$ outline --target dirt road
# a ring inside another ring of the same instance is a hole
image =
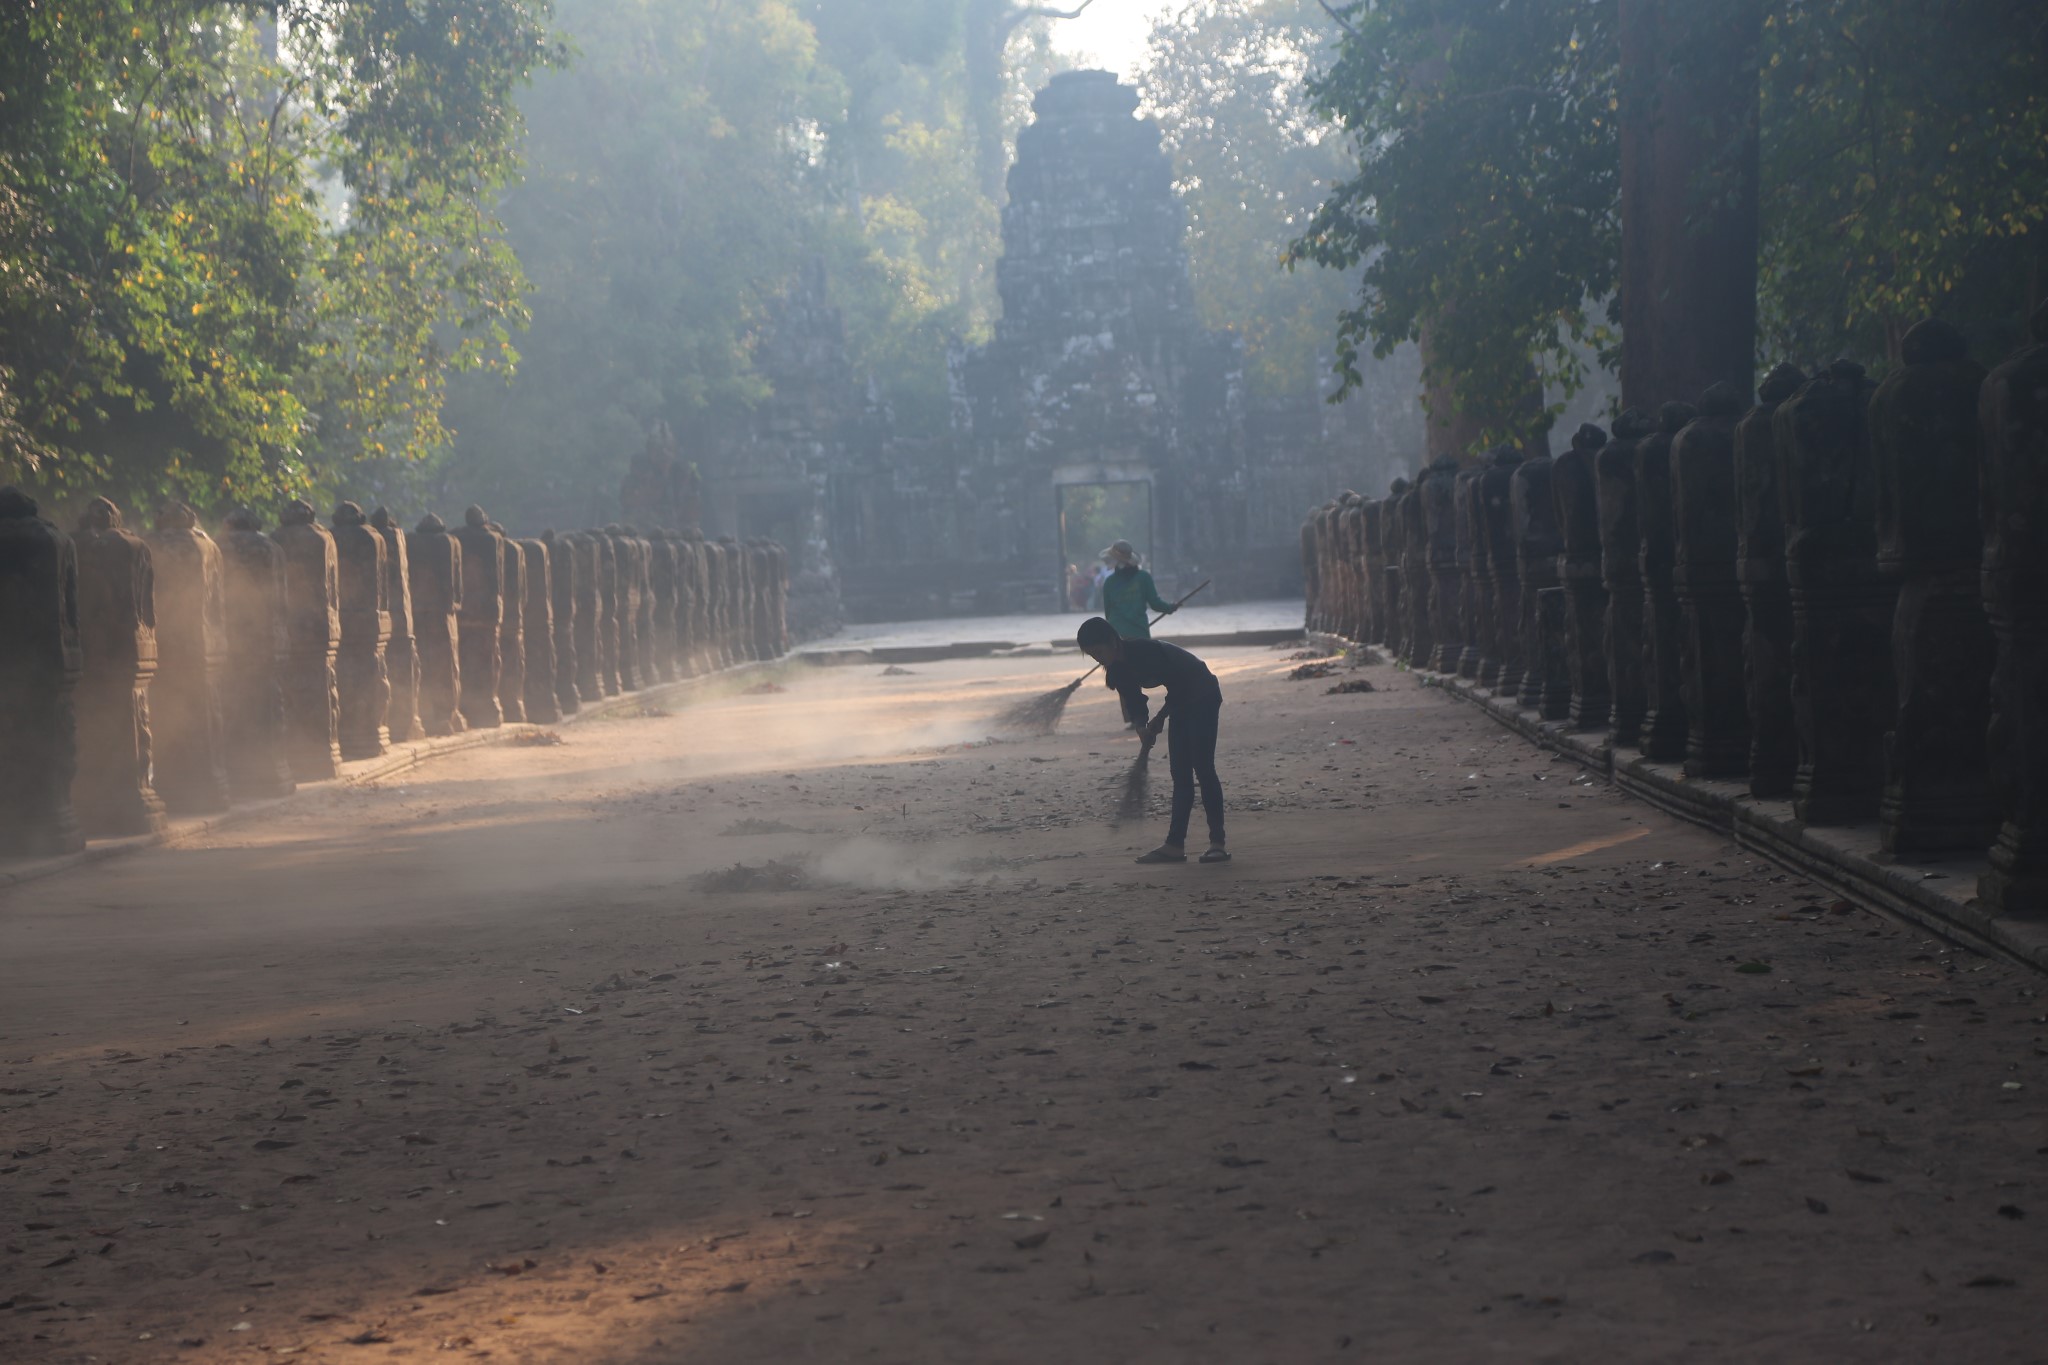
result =
[[[1076,673],[1071,657],[811,671],[776,693],[565,729],[561,746],[502,746],[453,755],[375,789],[310,793],[279,815],[0,895],[0,1361],[464,1360],[539,1362],[2031,1361],[2044,1359],[2037,1303],[2048,1280],[2048,1119],[2040,979],[1870,916],[1576,774],[1385,666],[1369,696],[1288,680],[1282,652],[1213,650],[1227,693],[1221,757],[1237,861],[1224,867],[1134,867],[1161,831],[1164,771],[1142,822],[1111,823],[1133,752],[1105,691],[1084,689],[1056,738],[981,745],[982,717]]]

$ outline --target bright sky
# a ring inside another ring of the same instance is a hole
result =
[[[1144,64],[1147,37],[1153,18],[1186,0],[1095,0],[1078,19],[1055,21],[1051,26],[1052,46],[1087,66],[1104,68],[1129,78]],[[1061,8],[1071,8],[1079,0],[1061,0]]]

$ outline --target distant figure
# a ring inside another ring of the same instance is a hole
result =
[[[1077,565],[1069,563],[1066,567],[1066,592],[1070,607],[1077,610],[1086,610],[1093,586],[1090,576],[1083,573]]]
[[[1128,641],[1150,639],[1150,627],[1147,615],[1147,607],[1170,615],[1177,608],[1160,599],[1152,576],[1140,566],[1137,554],[1128,541],[1118,540],[1101,552],[1101,559],[1109,571],[1100,583],[1102,614],[1117,634]]]
[[[1077,645],[1104,667],[1106,684],[1122,698],[1126,716],[1136,718],[1146,754],[1163,728],[1167,729],[1169,761],[1173,784],[1171,823],[1163,844],[1135,860],[1144,864],[1186,862],[1185,843],[1198,781],[1209,830],[1210,848],[1199,857],[1202,863],[1220,863],[1231,859],[1225,845],[1224,804],[1215,759],[1222,697],[1219,683],[1205,663],[1190,652],[1163,641],[1123,639],[1102,617],[1091,617],[1077,631]],[[1146,722],[1148,706],[1145,689],[1164,686],[1166,696],[1157,717]]]

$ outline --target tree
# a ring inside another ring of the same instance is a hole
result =
[[[538,0],[46,0],[0,14],[0,315],[0,473],[59,496],[107,490],[134,506],[174,494],[208,507],[310,491],[338,461],[367,448],[423,457],[440,441],[439,389],[450,369],[509,361],[521,280],[497,233],[491,203],[513,171],[518,119],[509,92],[554,55]]]
[[[1895,361],[1904,331],[1923,317],[1940,316],[1971,331],[1990,355],[2020,343],[2028,314],[2048,286],[2048,24],[2039,5],[2012,0],[1785,0],[1765,20],[1763,71],[1762,311],[1766,355],[1824,359],[1843,352]]]
[[[1587,348],[1612,346],[1612,331],[1590,313],[1589,302],[1612,295],[1618,251],[1617,48],[1613,0],[1504,5],[1477,0],[1358,0],[1331,10],[1342,31],[1335,62],[1308,83],[1316,107],[1348,131],[1357,172],[1334,188],[1290,251],[1290,259],[1348,270],[1364,265],[1357,300],[1340,318],[1336,345],[1346,384],[1356,384],[1362,350],[1384,356],[1403,341],[1422,340],[1433,424],[1462,418],[1476,441],[1532,437],[1547,429],[1553,413],[1530,399],[1535,381],[1568,395],[1585,383]]]

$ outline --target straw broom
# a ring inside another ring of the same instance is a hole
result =
[[[1071,697],[1102,665],[1098,663],[1070,684],[1017,704],[1000,714],[993,723],[998,731],[1022,736],[1051,734],[1056,728]],[[1172,605],[1177,609],[1209,585],[1210,581],[1206,579]],[[1148,624],[1155,626],[1170,613],[1163,613]]]

